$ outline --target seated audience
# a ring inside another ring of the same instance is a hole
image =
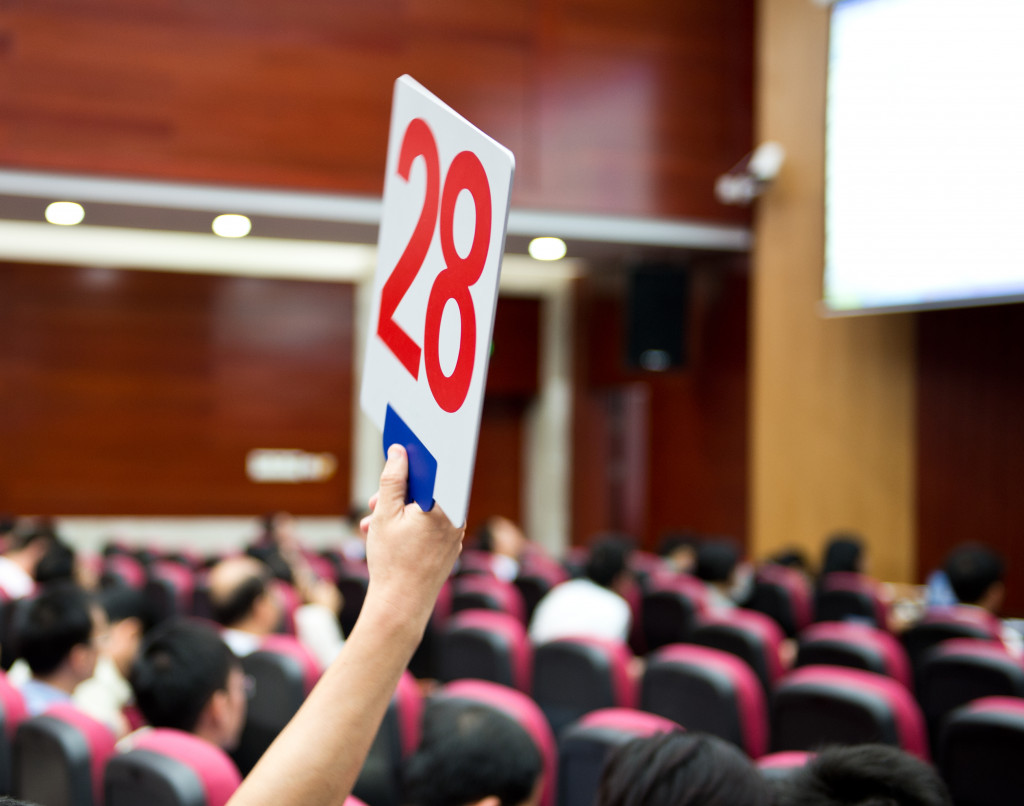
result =
[[[228,752],[236,747],[244,727],[247,707],[246,679],[239,661],[213,628],[199,622],[176,619],[157,626],[146,640],[131,672],[130,681],[138,708],[150,726],[175,729],[191,733]]]
[[[83,711],[109,726],[117,737],[125,736],[131,727],[125,711],[134,701],[132,690],[128,679],[146,633],[152,626],[153,611],[142,591],[125,586],[106,588],[97,594],[98,601],[104,610],[109,624],[106,641],[100,652],[93,676],[78,685],[74,692],[74,702]]]
[[[898,806],[952,806],[952,800],[940,776],[931,765],[895,747],[886,745],[855,745],[825,748],[803,767],[775,782],[775,806]]]
[[[632,740],[611,752],[604,766],[595,806],[770,806],[771,794],[767,781],[745,755],[734,745],[709,735],[676,731]]]
[[[691,574],[695,571],[698,539],[693,535],[688,533],[667,533],[659,544],[657,552],[663,563],[663,568],[671,574]]]
[[[34,593],[36,589],[36,581],[35,576],[37,568],[54,541],[54,536],[50,530],[33,528],[24,532],[17,532],[10,538],[8,547],[0,557],[0,594],[9,599],[16,599],[26,597]]]
[[[258,649],[263,638],[279,629],[283,615],[283,609],[272,587],[270,569],[263,563],[249,556],[240,556],[222,560],[211,569],[208,579],[212,617],[225,628],[222,636],[237,656],[243,657]],[[326,667],[340,651],[343,641],[337,613],[330,605],[338,603],[337,592],[332,585],[335,595],[305,603],[296,610],[295,617],[297,637],[316,657],[322,669]]]
[[[26,603],[16,616],[15,641],[19,655],[26,661],[32,676],[20,686],[29,715],[40,714],[53,704],[72,701],[72,695],[77,686],[93,675],[107,628],[105,612],[86,592],[73,585],[60,584],[43,590],[40,594]]]
[[[1004,576],[1005,570],[1002,557],[990,548],[975,542],[956,547],[948,556],[943,569],[953,594],[962,607],[975,607],[997,616],[1001,608],[1005,594]],[[1018,657],[1024,655],[1024,638],[1020,633],[1004,624],[1000,633],[1003,643],[1011,653]]]
[[[542,763],[540,755],[526,731],[507,716],[485,705],[440,701],[427,706],[421,743],[417,751],[406,763],[404,772],[405,804],[415,806],[536,806],[542,790]]]
[[[528,541],[518,526],[509,519],[499,516],[493,516],[487,520],[477,533],[477,549],[491,555],[491,570],[497,578],[509,582],[513,581],[519,573],[520,562]]]
[[[585,577],[567,581],[555,586],[540,600],[533,614],[529,628],[529,638],[536,644],[564,637],[596,637],[626,641],[629,635],[632,617],[630,607],[623,595],[632,583],[632,575],[628,567],[628,561],[632,548],[626,539],[612,536],[600,539],[592,545],[585,565]]]
[[[712,609],[727,610],[745,602],[750,597],[752,582],[752,573],[749,565],[741,561],[741,553],[739,548],[733,541],[724,539],[707,539],[699,544],[697,548],[695,575],[704,582],[708,592],[708,603]]]

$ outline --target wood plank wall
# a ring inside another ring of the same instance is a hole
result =
[[[606,0],[232,0],[213,2],[102,0],[7,0],[0,11],[0,164],[32,168],[377,194],[381,192],[392,81],[407,72],[518,155],[514,204],[538,208],[700,218],[731,223],[749,221],[747,211],[718,204],[712,194],[714,179],[749,151],[751,134],[753,0],[718,0],[706,3],[653,0],[628,4]]]

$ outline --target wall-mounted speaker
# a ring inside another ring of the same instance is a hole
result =
[[[691,279],[689,268],[677,266],[645,265],[633,270],[629,279],[627,323],[627,362],[629,366],[652,371],[662,371],[685,366],[688,360],[688,341]]]

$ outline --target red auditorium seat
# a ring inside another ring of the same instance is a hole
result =
[[[138,558],[128,553],[117,552],[110,554],[103,558],[100,577],[103,584],[119,584],[141,590],[146,582],[146,569]]]
[[[913,680],[910,664],[905,650],[898,640],[888,632],[868,625],[849,622],[822,622],[810,626],[800,634],[798,651],[795,666],[822,665],[833,665],[862,669],[891,677],[906,686],[909,690],[913,690]]]
[[[12,745],[17,729],[22,721],[27,717],[27,709],[21,692],[12,685],[5,674],[0,673],[0,792],[11,792],[11,784]]]
[[[372,806],[400,806],[401,800],[400,784],[403,761],[414,752],[419,744],[423,709],[423,702],[417,683],[411,674],[407,672],[401,678],[367,756],[353,790],[353,794]]]
[[[558,754],[554,736],[544,714],[533,699],[519,691],[487,681],[473,680],[458,680],[447,684],[434,696],[467,700],[492,706],[515,719],[532,738],[541,755],[544,774],[544,783],[539,806],[555,806],[558,788],[557,775]]]
[[[541,707],[557,736],[565,726],[591,711],[611,707],[634,707],[636,702],[636,686],[630,678],[629,667],[633,655],[625,644],[613,640],[578,637],[549,641],[534,648],[533,697]]]
[[[454,615],[439,633],[436,653],[437,677],[443,682],[464,678],[474,678],[492,681],[529,693],[532,669],[532,648],[523,623],[510,614],[486,610],[464,610]]]
[[[925,656],[919,669],[917,694],[935,749],[946,717],[955,709],[974,700],[994,696],[1008,696],[1024,698],[1024,667],[1020,660],[1012,658],[1001,645],[977,639],[950,639],[932,648]]]
[[[780,627],[769,617],[759,612],[738,608],[726,611],[709,612],[700,618],[690,642],[730,652],[748,663],[756,674],[766,693],[771,691],[784,672],[780,652],[784,637]]]
[[[730,652],[709,647],[686,644],[678,644],[665,647],[649,656],[642,681],[640,705],[642,709],[674,721],[691,731],[709,733],[737,745],[754,759],[767,752],[768,738],[767,708],[763,688],[750,666]]]
[[[1024,766],[1020,763],[1024,755],[1024,700],[1006,697],[990,697],[974,701],[950,714],[940,740],[937,763],[957,806],[1003,806],[1020,802],[1024,788]]]
[[[796,569],[778,565],[768,564],[758,568],[755,577],[753,591],[745,607],[766,614],[776,621],[787,637],[794,637],[811,623],[813,616],[812,594],[809,582],[803,574]]]
[[[194,735],[173,729],[161,728],[141,731],[130,737],[130,748],[111,757],[106,768],[104,789],[106,806],[224,806],[242,781],[239,771],[228,755],[216,747]]]
[[[261,649],[242,658],[241,662],[245,673],[254,681],[254,690],[249,700],[246,721],[238,746],[231,754],[243,775],[247,774],[298,709],[319,677],[319,670],[311,653],[292,636],[273,635],[265,637],[261,643]]]
[[[885,629],[887,625],[887,608],[879,595],[878,584],[874,579],[862,574],[851,572],[834,572],[823,576],[815,597],[815,621],[854,621]]]
[[[1000,634],[1001,626],[998,618],[984,610],[974,607],[954,606],[930,609],[920,621],[903,632],[901,638],[915,673],[929,649],[944,641],[957,638],[973,638],[1001,644]]]
[[[613,749],[633,739],[679,730],[678,724],[666,718],[634,709],[611,708],[591,712],[567,727],[559,743],[559,783],[558,806],[592,806],[594,801],[607,754]]]
[[[924,719],[910,692],[901,684],[886,676],[857,669],[829,666],[806,666],[793,671],[777,686],[770,703],[771,745],[773,751],[798,750],[815,750],[823,744],[881,743],[897,746],[924,759],[928,758]]]
[[[569,578],[566,571],[558,562],[544,555],[538,554],[524,556],[518,575],[513,582],[523,597],[526,616],[525,623],[529,623],[537,604],[544,595],[554,587]]]
[[[114,754],[115,736],[108,727],[68,704],[59,704],[51,707],[43,714],[24,720],[17,730],[13,743],[12,792],[15,797],[47,806],[103,806],[103,775],[108,759]]]
[[[703,582],[691,576],[679,574],[660,574],[652,577],[643,593],[641,608],[642,630],[647,651],[654,651],[662,646],[689,641],[699,616],[705,612],[707,607],[707,592]]]
[[[452,613],[472,609],[483,609],[503,612],[513,616],[525,624],[525,606],[522,596],[513,583],[504,581],[485,574],[470,574],[454,579],[452,585]]]

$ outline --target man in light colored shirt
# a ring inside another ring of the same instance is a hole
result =
[[[105,638],[107,626],[105,613],[84,591],[70,584],[62,584],[46,590],[25,605],[24,613],[19,614],[15,627],[20,653],[32,672],[32,677],[20,686],[29,715],[37,715],[57,702],[70,702],[75,688],[93,675],[101,645]]]
[[[591,548],[585,570],[586,577],[568,581],[557,585],[540,600],[531,620],[529,634],[531,641],[536,644],[564,637],[592,637],[626,641],[629,635],[632,617],[630,607],[623,595],[632,582],[632,575],[628,567],[628,558],[632,548],[627,541],[617,537],[607,537],[595,542]]]

